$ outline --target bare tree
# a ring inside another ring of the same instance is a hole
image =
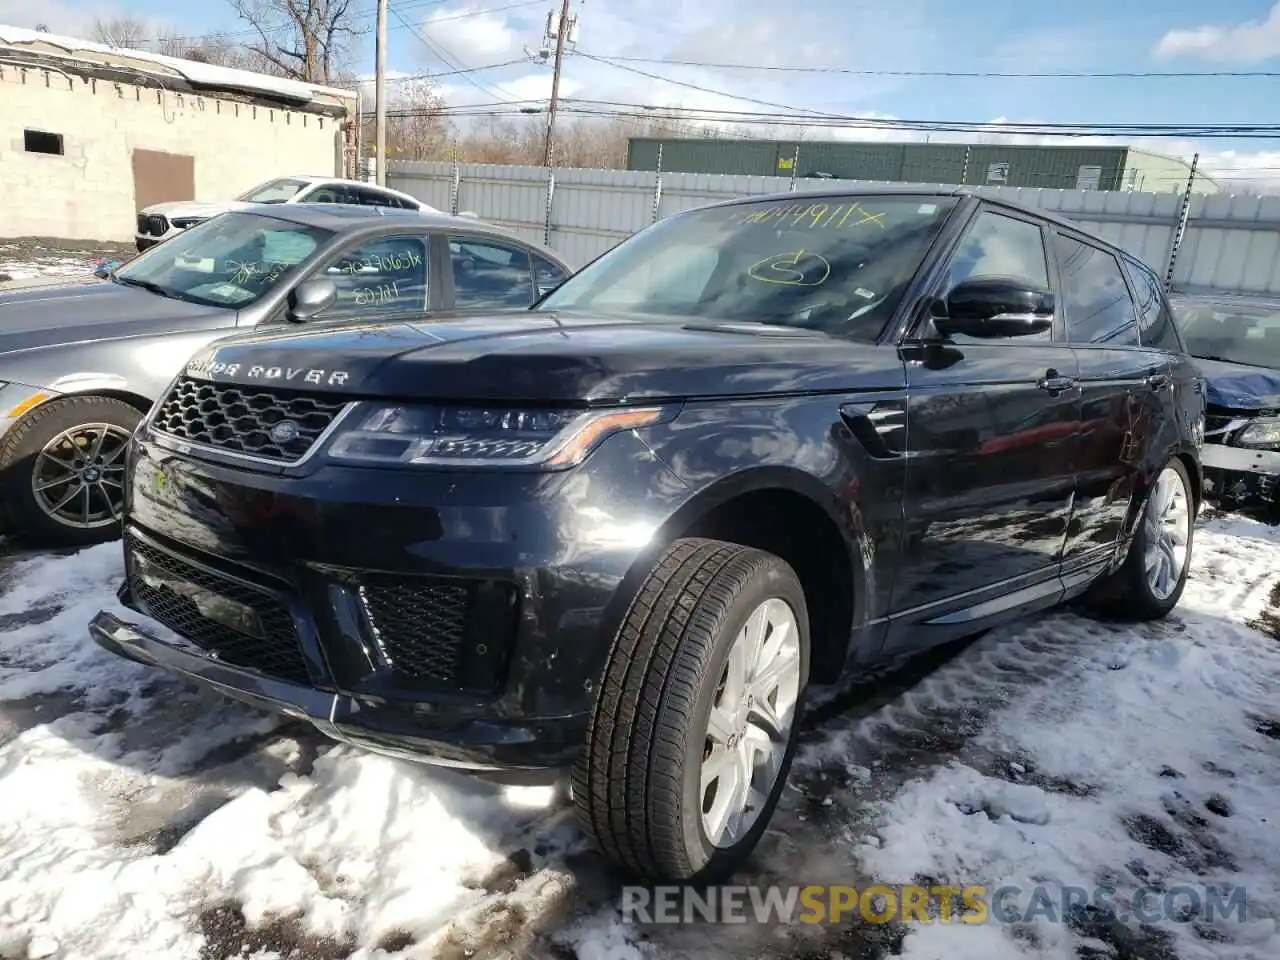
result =
[[[444,101],[432,83],[424,78],[395,82],[389,104],[392,114],[388,122],[387,150],[389,159],[422,160],[440,158],[450,152],[451,129],[443,114]]]
[[[231,0],[231,5],[239,17],[248,23],[259,38],[246,46],[271,65],[282,75],[306,82],[330,84],[340,81],[354,41],[365,31],[357,26],[351,0]]]
[[[95,41],[114,48],[140,49],[155,38],[151,25],[141,18],[128,15],[106,18],[95,18],[91,30],[91,39]]]

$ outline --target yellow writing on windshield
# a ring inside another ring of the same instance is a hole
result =
[[[874,212],[866,209],[856,200],[837,204],[819,203],[806,204],[798,203],[761,209],[749,209],[738,217],[738,222],[753,224],[773,224],[786,227],[817,230],[849,228],[873,224],[882,230],[886,229],[884,222],[885,212]]]
[[[830,263],[822,256],[801,250],[773,255],[755,263],[748,269],[748,275],[759,282],[795,286],[819,286],[827,280],[831,273]]]

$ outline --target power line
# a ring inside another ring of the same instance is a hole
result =
[[[398,7],[391,7],[392,12],[411,33],[439,59],[452,70],[461,71],[455,75],[460,76],[477,89],[486,94],[500,101],[509,99],[482,84],[469,73],[464,72],[461,66],[444,47],[428,38],[425,34],[410,23],[399,11]]]
[[[497,63],[444,71],[407,75],[386,78],[388,83],[417,81],[418,80],[433,80],[476,73],[521,64],[527,64],[527,58],[518,58]]]
[[[841,129],[856,128],[924,133],[965,133],[987,135],[1055,136],[1072,137],[1186,137],[1225,136],[1262,139],[1280,139],[1280,124],[1158,124],[1146,122],[1120,123],[1041,123],[938,120],[915,120],[879,117],[786,115],[742,110],[670,107],[583,98],[563,98],[564,110],[586,115],[653,121],[728,123],[756,126],[793,127],[798,126]],[[500,100],[493,104],[459,105],[461,109],[508,106],[512,101]],[[525,103],[545,104],[545,100],[530,100]],[[433,111],[418,111],[423,116]]]
[[[643,63],[725,70],[742,70],[789,73],[832,74],[871,77],[960,79],[1006,79],[1029,78],[1056,79],[1155,79],[1188,78],[1280,78],[1280,71],[1127,71],[1105,72],[1024,72],[978,71],[921,71],[862,69],[834,66],[760,65],[708,62],[668,58],[657,58],[604,55],[590,55],[591,59],[615,64],[630,63]],[[586,52],[578,51],[580,55],[589,56]]]

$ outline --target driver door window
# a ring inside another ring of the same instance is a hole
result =
[[[320,315],[326,319],[340,317],[374,317],[396,313],[426,311],[429,307],[428,257],[427,236],[379,238],[344,252],[315,276],[335,282],[339,295],[334,305]]]
[[[987,210],[979,214],[953,256],[943,294],[944,298],[961,282],[977,279],[1000,278],[1020,281],[1037,290],[1050,290],[1045,247],[1040,225]],[[1051,330],[1016,338],[1018,343],[1043,342],[1052,340]],[[960,341],[971,340],[961,334],[952,338]],[[1004,342],[983,339],[983,343]]]

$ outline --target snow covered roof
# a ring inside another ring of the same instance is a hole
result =
[[[158,54],[153,52],[109,47],[99,43],[0,24],[0,54],[7,50],[61,57],[105,69],[118,69],[122,67],[158,77],[179,77],[195,88],[243,92],[300,103],[337,99],[341,102],[356,100],[356,92]]]

